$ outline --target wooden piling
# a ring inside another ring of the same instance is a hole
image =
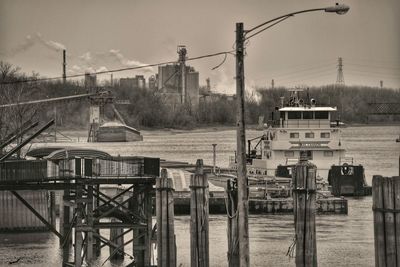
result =
[[[316,229],[315,225],[316,203],[316,166],[306,161],[301,160],[301,161],[293,167],[293,192],[294,210],[296,253],[296,267],[317,267]]]
[[[76,221],[75,234],[74,253],[74,257],[75,267],[79,267],[82,266],[82,251],[83,243],[82,230],[81,230],[83,222],[83,216],[84,212],[83,207],[83,185],[81,184],[77,184],[75,196],[76,210]]]
[[[93,186],[89,184],[87,191],[87,199],[88,199],[87,203],[86,208],[87,226],[92,229],[93,229],[93,222],[94,224],[93,217]],[[88,262],[92,261],[94,253],[93,236],[93,232],[88,230],[87,234],[86,247],[86,261]]]
[[[63,191],[63,193],[61,198],[60,207],[60,233],[62,234],[63,238],[64,239],[60,239],[60,245],[62,246],[63,252],[63,263],[69,262],[70,247],[72,244],[72,236],[71,231],[72,223],[71,221],[73,216],[72,215],[70,204],[70,193],[71,193],[69,189]]]
[[[50,203],[49,208],[50,222],[53,226],[55,229],[56,225],[56,202],[55,191],[50,191],[49,194],[49,201]]]
[[[156,179],[156,212],[157,234],[157,266],[162,267],[172,267],[176,266],[176,249],[175,244],[174,221],[174,201],[172,192],[173,190],[173,183],[172,179],[167,177],[167,170],[162,168],[161,174],[161,178]]]
[[[379,267],[400,266],[400,177],[383,177],[379,175],[374,175],[372,180],[374,223],[374,234],[375,256],[375,266]]]
[[[111,228],[110,231],[110,241],[115,244],[116,244],[119,249],[116,253],[114,252],[115,248],[116,247],[110,246],[109,245],[110,260],[112,261],[116,260],[120,260],[124,258],[124,245],[123,247],[124,242],[124,238],[122,234],[124,230],[123,228]],[[114,223],[119,221],[115,218],[111,218],[111,223]]]
[[[238,228],[237,204],[238,199],[237,198],[237,187],[236,180],[227,180],[227,187],[226,191],[227,197],[227,206],[226,204],[228,221],[227,225],[228,229],[227,231],[228,249],[227,257],[228,259],[228,267],[234,267],[239,266],[239,260],[240,262],[239,253]]]
[[[95,235],[94,254],[95,257],[97,257],[100,255],[101,251],[101,241],[98,237],[100,234],[100,230],[98,229],[96,229],[94,230],[97,235]],[[94,207],[94,210],[98,208],[100,205],[100,196],[99,198],[100,192],[100,185],[95,185],[94,189],[96,193],[96,196],[93,203]],[[93,223],[95,224],[99,222],[99,220],[94,218],[94,219]]]
[[[191,266],[198,267],[208,267],[209,265],[209,202],[208,179],[203,170],[203,162],[200,158],[196,163],[196,171],[194,175],[191,175],[190,183],[191,195],[191,223],[190,227],[191,241]]]

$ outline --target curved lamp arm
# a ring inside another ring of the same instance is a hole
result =
[[[335,6],[334,6],[323,8],[309,9],[295,12],[284,15],[278,17],[263,23],[254,27],[249,30],[245,30],[245,35],[265,25],[270,23],[281,19],[283,20],[289,17],[302,13],[318,11],[323,11],[331,13],[335,13],[341,15],[347,13],[350,8],[350,7],[343,4],[339,4],[337,2]]]

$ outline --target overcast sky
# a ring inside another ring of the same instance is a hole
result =
[[[87,70],[104,70],[173,60],[177,58],[176,45],[186,45],[189,58],[216,52],[232,50],[235,39],[235,22],[243,22],[245,30],[281,15],[300,10],[334,5],[335,1],[295,0],[261,0],[239,1],[221,0],[215,1],[159,0],[100,1],[10,0],[0,0],[0,59],[21,67],[26,74],[35,71],[46,77],[61,76],[62,47],[66,47],[68,56],[67,61],[68,74],[83,73]],[[345,84],[350,85],[360,84],[377,87],[382,79],[385,87],[400,88],[400,0],[346,0],[345,4],[350,5],[350,11],[345,15],[317,12],[301,14],[282,22],[250,40],[247,46],[245,62],[246,83],[248,87],[269,85],[274,78],[276,86],[309,86],[335,83],[337,74],[337,59],[342,56]],[[234,94],[235,59],[231,54],[222,66],[215,70],[210,70],[223,61],[223,56],[190,62],[200,73],[200,83],[205,85],[205,78],[210,77],[213,90]],[[144,73],[136,71],[126,71],[117,75],[122,78]],[[147,69],[143,71],[147,77],[158,70]],[[109,78],[109,74],[98,77],[104,79]]]

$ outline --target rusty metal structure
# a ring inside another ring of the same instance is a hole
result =
[[[42,148],[30,151],[29,155],[38,158],[34,160],[8,161],[4,158],[0,163],[0,191],[9,191],[52,232],[59,238],[63,253],[63,266],[81,266],[85,261],[88,265],[99,255],[103,247],[109,247],[110,254],[105,261],[116,258],[127,257],[132,260],[130,266],[151,266],[152,220],[152,199],[155,194],[154,183],[159,176],[160,162],[159,158],[129,157],[113,157],[107,153],[93,149],[55,148]],[[35,203],[31,203],[23,197],[25,191],[47,191],[49,196],[48,200],[49,212],[44,216],[42,211],[35,209]],[[60,206],[60,225],[57,231],[55,216],[55,191],[62,191]],[[132,244],[133,250],[127,252],[125,248],[128,244]],[[107,230],[111,231],[109,237],[103,233]],[[73,258],[69,256],[72,249]]]

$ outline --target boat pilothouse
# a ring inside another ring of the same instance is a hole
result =
[[[252,147],[253,140],[248,140],[248,162],[247,171],[250,176],[258,176],[262,175],[273,176],[283,176],[280,167],[294,164],[298,162],[300,158],[306,158],[311,162],[317,166],[317,175],[326,179],[331,166],[340,164],[345,155],[345,150],[341,144],[339,122],[332,125],[333,113],[337,111],[336,107],[317,106],[316,100],[312,99],[304,100],[299,97],[300,90],[292,90],[289,100],[285,106],[283,97],[281,100],[281,107],[276,109],[279,113],[279,118],[273,114],[272,120],[267,123],[264,133],[258,140],[257,144]]]

